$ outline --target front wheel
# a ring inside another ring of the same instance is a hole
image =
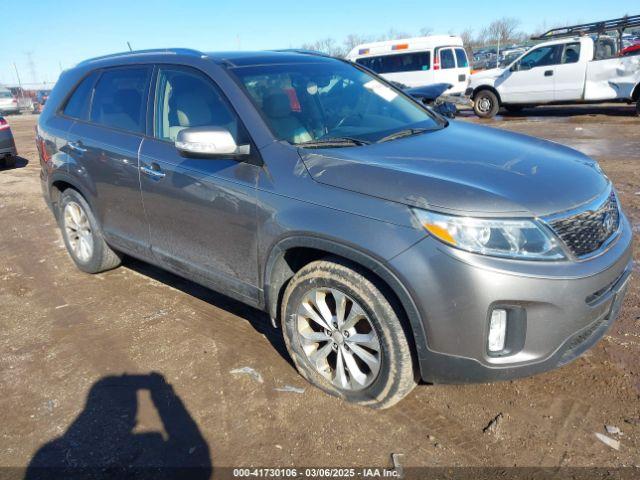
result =
[[[416,384],[411,351],[406,333],[397,312],[388,299],[367,274],[358,268],[336,259],[315,261],[302,268],[291,280],[284,293],[282,305],[282,317],[284,339],[292,360],[303,377],[326,392],[351,402],[375,408],[387,408],[398,402],[412,390]]]
[[[474,111],[478,117],[485,118],[492,118],[498,113],[500,106],[497,96],[491,90],[480,90],[474,97]]]

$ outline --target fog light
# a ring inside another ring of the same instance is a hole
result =
[[[491,352],[498,352],[504,350],[506,335],[507,315],[507,311],[503,309],[494,309],[491,314],[488,338],[488,350]]]

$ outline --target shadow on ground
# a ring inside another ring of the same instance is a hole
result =
[[[544,117],[568,118],[575,117],[578,122],[581,117],[600,115],[605,115],[613,117],[624,117],[631,118],[635,117],[635,104],[630,105],[623,103],[616,105],[568,105],[554,106],[554,105],[523,108],[522,110],[510,112],[502,109],[498,115],[492,119],[486,119],[486,121],[492,121]],[[475,118],[474,110],[466,110],[458,112],[458,116]]]
[[[124,266],[141,274],[147,276],[228,312],[247,321],[256,331],[264,336],[278,353],[291,365],[293,365],[285,345],[280,328],[272,328],[269,316],[264,312],[242,303],[222,294],[147,263],[125,256],[123,262]]]
[[[25,480],[44,479],[108,478],[207,479],[212,476],[212,464],[209,447],[198,427],[181,400],[161,375],[157,373],[142,375],[126,375],[105,377],[94,384],[89,392],[84,409],[63,435],[43,445],[32,458],[25,475]],[[147,392],[164,428],[164,432],[156,431],[134,432],[139,422],[140,408],[138,404],[139,392]]]
[[[29,162],[26,158],[18,156],[19,157],[15,157],[15,166],[7,167],[4,164],[0,159],[0,171],[12,170],[15,169],[22,168],[26,167],[29,163]]]

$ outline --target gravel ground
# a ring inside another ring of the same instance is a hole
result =
[[[98,461],[118,464],[152,465],[162,461],[180,465],[247,466],[391,466],[391,453],[400,453],[402,466],[627,466],[640,464],[640,308],[640,284],[637,266],[619,321],[597,346],[566,367],[530,378],[491,384],[442,386],[420,385],[399,405],[386,411],[373,411],[343,403],[306,384],[289,362],[279,330],[272,329],[265,314],[136,260],[127,260],[122,268],[92,276],[78,271],[69,259],[52,216],[41,197],[37,154],[33,140],[36,115],[9,117],[21,157],[16,168],[0,172],[0,466],[25,467],[36,457],[60,465],[86,465]],[[630,115],[631,107],[542,108],[481,123],[542,137],[574,147],[596,158],[618,188],[623,206],[636,231],[640,231],[640,120]],[[620,442],[618,451],[596,437],[597,432]],[[617,427],[621,433],[607,433],[605,425]],[[243,373],[243,367],[253,368],[260,376]],[[479,121],[465,114],[460,121]]]

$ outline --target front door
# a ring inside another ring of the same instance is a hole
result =
[[[211,79],[198,70],[175,66],[160,66],[155,81],[155,110],[153,138],[144,140],[140,153],[141,184],[144,204],[150,226],[152,252],[162,264],[175,271],[202,283],[211,284],[219,290],[250,302],[256,302],[258,292],[256,199],[257,179],[260,167],[231,158],[184,158],[173,145],[179,131],[186,128],[207,126],[227,128],[239,145],[249,143],[245,130],[236,114]]]
[[[530,104],[553,102],[555,97],[554,88],[555,81],[554,70],[559,62],[562,51],[562,45],[548,45],[533,49],[497,79],[495,84],[503,103],[513,103]]]

